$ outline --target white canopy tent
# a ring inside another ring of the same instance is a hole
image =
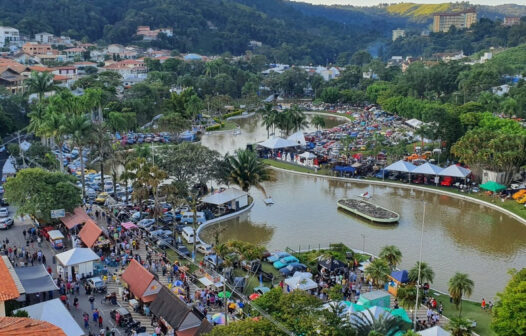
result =
[[[9,157],[5,162],[2,169],[2,173],[3,177],[7,177],[15,175],[17,171],[14,164],[15,160],[12,156],[9,156]]]
[[[417,332],[417,334],[424,336],[449,336],[452,334],[450,333],[439,326],[435,326],[435,327],[430,328]]]
[[[427,162],[426,163],[416,167],[412,172],[414,174],[434,175],[435,177],[435,184],[438,185],[439,180],[438,176],[443,169],[443,168],[440,167]]]
[[[305,146],[306,144],[306,142],[304,134],[302,131],[299,131],[291,135],[286,139],[293,142],[297,145],[301,146]]]
[[[248,205],[248,193],[238,189],[233,188],[229,188],[223,191],[205,196],[202,200],[205,203],[212,204],[218,206],[222,205],[227,204],[233,209],[241,208]]]
[[[285,283],[288,285],[291,290],[299,289],[305,291],[313,289],[317,287],[317,283],[313,281],[310,277],[308,277],[301,275],[303,276],[296,276],[289,278],[285,279]]]
[[[61,301],[57,298],[21,308],[20,310],[28,311],[27,312],[30,318],[50,323],[62,329],[67,336],[81,336],[86,334],[74,319],[71,314]]]
[[[442,170],[439,174],[441,176],[446,176],[462,178],[466,178],[471,172],[469,169],[461,167],[457,165],[452,165]]]
[[[311,160],[317,157],[316,156],[316,155],[310,152],[305,152],[301,154],[300,153],[299,157],[304,159]]]
[[[273,137],[275,138],[267,139],[267,140],[260,143],[257,145],[270,149],[280,149],[293,147],[298,146],[296,142],[290,140],[284,139],[277,137]]]
[[[409,173],[409,176],[416,168],[416,166],[409,162],[402,160],[400,160],[384,168],[384,170],[389,171],[394,171],[406,173]],[[383,175],[385,179],[385,174],[383,174]],[[411,180],[410,177],[409,180]]]
[[[57,262],[57,273],[62,274],[64,279],[71,279],[74,273],[80,276],[84,274],[85,276],[93,274],[93,261],[99,260],[99,256],[89,248],[74,248],[65,252],[55,255]]]

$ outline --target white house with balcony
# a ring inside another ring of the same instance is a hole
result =
[[[19,30],[11,27],[8,27],[0,26],[0,46],[1,48],[10,46],[11,45],[20,45],[20,39]]]

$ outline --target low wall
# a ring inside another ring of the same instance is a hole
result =
[[[205,222],[204,224],[200,225],[196,231],[197,238],[200,244],[201,243],[206,243],[200,237],[200,232],[207,227],[221,222],[230,219],[234,218],[250,210],[253,206],[256,200],[252,199],[252,202],[246,207],[236,212],[223,216],[215,218]]]
[[[360,179],[330,176],[310,173],[298,172],[286,169],[274,167],[270,168],[280,171],[282,171],[294,174],[330,179],[361,184],[372,185],[376,185],[389,187],[409,189],[422,191],[442,195],[451,196],[451,197],[471,202],[485,206],[509,216],[526,225],[526,219],[510,211],[492,203],[467,196],[446,191],[410,184],[402,184],[402,183]]]

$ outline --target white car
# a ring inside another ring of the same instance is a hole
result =
[[[9,213],[8,208],[3,207],[5,208],[0,208],[0,217],[8,217]]]
[[[13,225],[14,223],[14,222],[13,218],[7,217],[8,218],[4,218],[0,219],[0,229],[7,229]]]
[[[213,249],[211,245],[207,244],[198,244],[196,248],[197,252],[201,253],[205,255],[209,255],[209,254],[213,253]]]

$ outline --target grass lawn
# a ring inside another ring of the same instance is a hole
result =
[[[229,130],[233,130],[237,128],[238,128],[238,124],[232,121],[226,120],[223,121],[224,125],[224,126],[218,129],[211,130],[210,132],[223,131]]]
[[[480,308],[480,303],[465,301],[463,301],[462,310],[462,317],[465,318],[476,321],[477,325],[474,331],[478,334],[482,336],[487,336],[496,335],[490,328],[491,319],[491,315],[488,310],[484,311]],[[449,296],[440,294],[432,295],[439,301],[443,303],[444,309],[444,315],[449,318],[458,317],[459,312],[454,304],[449,302]]]
[[[293,171],[305,173],[309,173],[321,175],[328,175],[329,170],[325,169],[319,169],[317,173],[312,169],[305,167],[292,164],[286,162],[273,160],[269,159],[263,159],[264,162],[270,166],[278,168],[285,169]]]

